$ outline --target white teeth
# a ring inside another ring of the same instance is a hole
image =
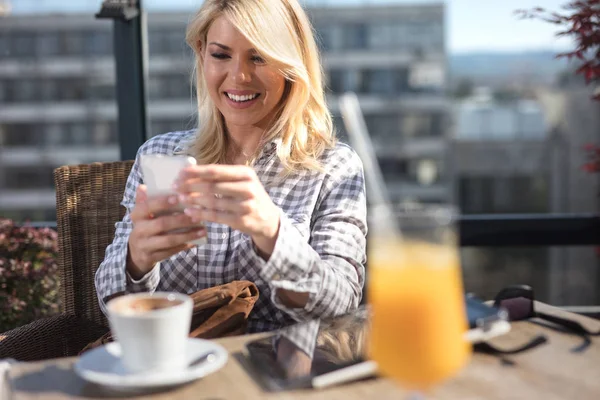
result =
[[[250,95],[245,95],[241,96],[235,95],[228,93],[226,93],[229,98],[234,101],[238,102],[242,102],[251,100],[255,98],[259,95],[258,93]]]

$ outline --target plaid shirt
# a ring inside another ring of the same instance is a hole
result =
[[[279,142],[275,140],[265,146],[254,165],[255,171],[273,201],[280,209],[280,229],[274,250],[268,261],[264,261],[255,251],[251,238],[247,235],[221,224],[207,222],[207,244],[177,254],[159,263],[139,281],[134,281],[126,272],[127,243],[132,227],[130,213],[134,207],[136,188],[144,181],[138,162],[140,154],[184,154],[188,143],[194,139],[195,131],[169,133],[153,137],[141,146],[126,185],[122,204],[127,210],[125,217],[117,223],[114,240],[107,248],[105,257],[96,274],[95,283],[101,307],[106,312],[105,299],[118,292],[167,291],[190,293],[236,280],[249,280],[256,284],[260,292],[259,299],[249,317],[249,331],[256,332],[277,329],[294,322],[343,314],[359,306],[364,282],[366,255],[366,198],[362,163],[354,151],[346,145],[340,144],[324,153],[322,163],[326,172],[302,171],[293,173],[282,180],[277,176],[283,169],[275,153]],[[304,308],[289,308],[282,304],[276,294],[276,288],[309,293],[309,300]]]

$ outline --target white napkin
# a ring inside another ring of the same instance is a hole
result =
[[[8,373],[12,365],[13,365],[17,362],[13,359],[0,359],[0,399],[9,398],[10,392],[9,394],[8,379]]]

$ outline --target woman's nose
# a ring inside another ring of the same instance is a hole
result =
[[[251,78],[251,66],[249,62],[245,60],[239,60],[233,62],[233,70],[232,72],[235,83],[245,83],[250,82]]]

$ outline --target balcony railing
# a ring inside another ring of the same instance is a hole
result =
[[[461,247],[502,247],[509,246],[513,247],[558,246],[600,246],[600,217],[594,214],[512,214],[490,215],[483,214],[479,215],[463,215],[459,217],[458,226]],[[39,222],[28,222],[19,224],[36,227],[48,227],[56,229],[57,225],[55,221],[43,221]]]

